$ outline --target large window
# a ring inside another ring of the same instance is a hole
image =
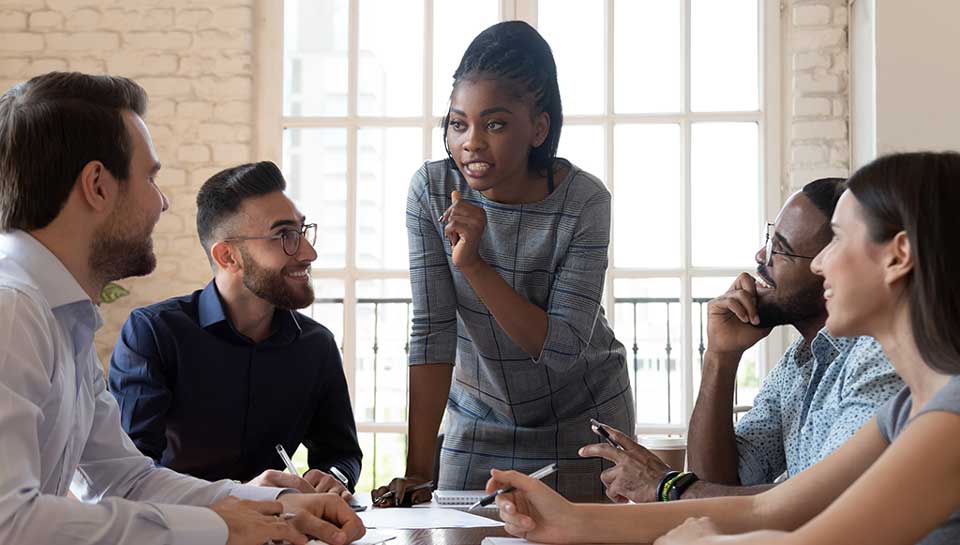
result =
[[[550,43],[557,61],[565,114],[559,154],[600,177],[613,193],[614,213],[605,307],[619,338],[627,348],[640,432],[683,432],[693,406],[705,343],[705,301],[723,292],[738,272],[751,269],[763,223],[775,213],[780,199],[777,156],[777,14],[767,13],[770,3],[759,0],[290,0],[261,3],[259,153],[281,163],[297,205],[321,227],[313,272],[318,300],[310,312],[341,339],[346,371],[365,454],[362,490],[403,470],[406,440],[406,353],[410,311],[404,200],[411,175],[426,160],[444,158],[439,122],[447,107],[453,72],[471,38],[497,20],[521,18],[536,26]],[[750,403],[769,359],[762,345],[748,354],[739,372],[738,403]],[[779,338],[770,351],[783,349]]]

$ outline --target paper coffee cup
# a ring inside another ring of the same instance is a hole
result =
[[[639,436],[638,442],[659,458],[668,466],[672,469],[684,471],[686,464],[686,439],[683,437],[659,435],[651,435],[649,436]]]

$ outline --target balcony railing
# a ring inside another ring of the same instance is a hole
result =
[[[408,298],[358,298],[356,302],[357,330],[355,408],[359,431],[365,442],[372,442],[365,450],[364,478],[360,479],[362,487],[382,482],[403,469],[404,452],[397,452],[398,441],[406,431],[407,395],[406,361],[409,350],[409,335],[412,300]],[[675,298],[625,297],[613,300],[617,336],[628,350],[628,368],[639,422],[658,422],[683,425],[673,420],[679,416],[679,370],[673,352],[682,335],[679,326],[680,299]],[[701,369],[706,346],[705,327],[707,298],[693,298],[693,318],[696,359]],[[314,306],[335,305],[342,308],[343,298],[317,298]],[[384,448],[378,447],[378,435],[394,436]]]

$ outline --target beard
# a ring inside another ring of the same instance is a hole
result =
[[[782,299],[769,296],[758,298],[757,303],[757,310],[760,323],[758,327],[765,328],[788,324],[796,324],[825,313],[825,302],[823,296],[823,286],[821,278],[793,293],[789,294]]]
[[[300,289],[292,288],[288,283],[282,269],[278,270],[272,270],[261,266],[245,249],[241,248],[244,267],[242,280],[245,287],[257,296],[280,309],[289,310],[301,309],[310,306],[314,301],[314,293],[312,283],[308,282]]]
[[[148,227],[140,229],[125,224],[119,215],[119,208],[112,213],[106,224],[95,231],[89,261],[89,265],[95,276],[105,283],[129,277],[148,275],[155,269],[157,262],[153,249],[151,233],[152,228]]]

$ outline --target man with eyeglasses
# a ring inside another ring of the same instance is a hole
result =
[[[204,183],[197,197],[197,230],[215,277],[205,288],[133,311],[124,325],[111,358],[108,383],[121,408],[121,424],[138,448],[159,464],[184,473],[211,480],[227,478],[255,484],[295,488],[308,492],[335,492],[348,498],[360,475],[362,457],[338,346],[330,330],[295,310],[311,306],[315,300],[309,268],[318,255],[314,249],[317,225],[308,223],[284,192],[286,185],[280,170],[271,161],[242,165],[219,172]],[[277,444],[293,455],[301,443],[307,447],[309,470],[301,478],[282,471],[284,464],[276,449]]]
[[[788,198],[774,223],[767,224],[764,245],[756,254],[756,277],[742,272],[726,293],[710,302],[708,313],[708,348],[704,355],[700,390],[688,429],[688,476],[682,467],[672,468],[618,430],[608,430],[621,449],[605,444],[592,444],[581,449],[581,456],[601,456],[616,464],[600,475],[612,500],[641,502],[756,494],[771,487],[782,478],[795,475],[837,449],[874,415],[877,409],[903,387],[878,343],[870,337],[834,338],[824,328],[826,317],[822,278],[811,273],[810,262],[830,241],[833,210],[846,185],[842,178],[825,178],[811,182]],[[734,426],[733,409],[738,369],[743,353],[767,336],[778,325],[792,325],[800,334],[764,382],[749,411]]]

